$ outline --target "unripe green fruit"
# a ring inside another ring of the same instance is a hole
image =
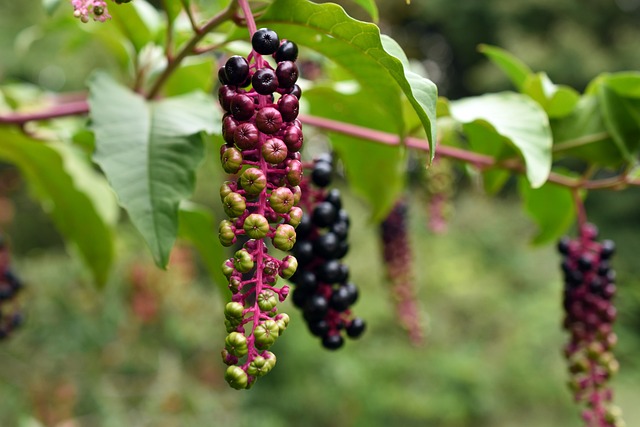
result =
[[[235,331],[241,322],[240,320],[233,320],[225,319],[224,324],[225,324],[225,328],[227,333],[231,333]]]
[[[220,224],[218,237],[222,245],[227,247],[233,245],[237,239],[235,233],[235,228],[231,222],[227,220],[223,220]]]
[[[262,215],[258,214],[250,214],[244,221],[243,228],[245,232],[250,238],[255,239],[261,239],[265,237],[269,231],[269,223],[267,219]]]
[[[249,252],[245,249],[241,249],[235,252],[234,259],[234,266],[237,271],[241,273],[246,273],[250,271],[254,267],[254,263],[253,258]]]
[[[286,224],[280,224],[277,228],[273,237],[272,242],[275,247],[283,251],[290,251],[293,247],[296,241],[296,235],[295,230],[292,225]]]
[[[268,312],[275,308],[277,304],[278,300],[277,295],[271,290],[267,289],[262,291],[258,294],[257,299],[258,305],[261,311]]]
[[[275,320],[277,325],[279,329],[279,335],[281,335],[288,326],[290,319],[290,317],[285,313],[280,313],[280,314],[276,316]]]
[[[235,271],[233,261],[233,259],[229,259],[225,261],[224,261],[222,265],[222,271],[224,275],[228,278],[232,277],[231,276]]]
[[[244,309],[243,305],[237,302],[228,302],[225,307],[224,314],[227,319],[242,319]]]
[[[293,256],[289,255],[284,258],[280,268],[280,272],[279,273],[282,278],[287,279],[291,277],[296,271],[298,266],[298,260]]]
[[[234,183],[232,181],[225,181],[221,186],[220,191],[220,195],[221,201],[224,201],[225,197],[231,193],[233,192],[233,190],[230,185]]]
[[[275,212],[283,214],[289,212],[293,206],[294,202],[294,196],[292,192],[288,188],[284,187],[280,187],[273,190],[270,195],[269,200],[270,205]]]
[[[279,330],[278,326],[274,320],[268,319],[263,322],[257,326],[254,332],[255,342],[256,347],[260,349],[266,349],[270,347],[275,342],[279,335]]]
[[[232,218],[236,218],[243,214],[246,209],[246,202],[243,196],[238,193],[233,193],[228,194],[223,201],[223,207],[225,212],[228,216]]]
[[[226,380],[232,388],[237,389],[243,389],[247,388],[248,382],[248,376],[241,367],[235,366],[229,366],[226,371],[224,376]]]
[[[247,193],[247,194],[255,196],[261,193],[267,184],[267,180],[264,172],[257,168],[247,168],[242,174],[239,181],[240,185]]]
[[[234,147],[230,147],[225,150],[221,157],[221,161],[222,165],[224,171],[230,174],[234,174],[238,172],[242,167],[243,158],[240,151]]]
[[[270,366],[267,361],[264,357],[257,355],[252,361],[247,368],[247,374],[258,377],[266,375],[270,370]]]
[[[289,215],[289,219],[288,223],[295,228],[299,225],[301,221],[304,214],[302,209],[294,205],[288,213]]]
[[[242,357],[248,353],[247,339],[242,333],[238,332],[232,332],[225,338],[225,348],[229,353],[238,357]]]

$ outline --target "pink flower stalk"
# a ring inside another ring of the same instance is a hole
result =
[[[381,231],[383,255],[388,279],[391,283],[391,290],[396,306],[397,316],[400,324],[407,330],[410,340],[416,345],[421,345],[424,340],[424,333],[421,322],[420,310],[417,301],[414,276],[412,266],[412,254],[408,232],[407,215],[408,207],[406,201],[400,200],[396,204],[388,216],[381,225]]]
[[[109,14],[106,1],[101,0],[70,0],[74,9],[74,17],[79,18],[82,22],[87,23],[90,17],[92,17],[94,21],[104,22],[109,19],[111,19],[111,15]]]

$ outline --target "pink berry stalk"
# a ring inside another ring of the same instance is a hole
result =
[[[297,47],[290,42],[281,43],[276,33],[266,28],[253,32],[252,43],[254,48],[247,59],[233,55],[218,72],[220,82],[219,101],[226,113],[223,119],[222,131],[225,144],[221,147],[220,156],[223,169],[236,179],[223,183],[220,193],[224,209],[230,219],[220,222],[219,239],[224,246],[234,245],[240,240],[244,242],[242,248],[223,264],[223,272],[228,278],[233,300],[225,306],[225,322],[228,334],[222,354],[223,360],[228,366],[225,377],[230,386],[237,389],[250,388],[258,378],[269,372],[276,364],[276,356],[268,350],[287,327],[290,318],[284,313],[278,313],[277,304],[285,300],[289,292],[289,286],[278,286],[278,278],[289,278],[297,269],[297,260],[289,254],[280,259],[270,254],[264,241],[269,239],[275,248],[284,251],[291,250],[296,240],[296,228],[302,216],[302,210],[296,206],[301,196],[300,183],[302,171],[299,151],[302,145],[302,128],[297,118],[300,89],[295,83],[297,76],[295,61]],[[275,70],[261,55],[273,55],[278,64]]]
[[[413,344],[420,345],[424,343],[424,332],[422,327],[420,309],[417,303],[416,288],[412,264],[412,254],[408,231],[408,207],[406,201],[401,199],[396,204],[385,220],[381,224],[381,234],[383,258],[385,265],[387,277],[391,284],[391,293],[395,302],[397,316],[400,324],[406,329]]]
[[[586,427],[624,427],[619,408],[613,404],[613,391],[609,385],[609,380],[620,368],[613,352],[618,337],[612,330],[617,314],[613,301],[616,292],[615,279],[615,271],[611,268],[610,261],[615,249],[614,243],[609,240],[597,241],[597,228],[591,224],[583,222],[580,227],[580,235],[578,239],[562,238],[558,245],[558,250],[563,256],[564,288],[563,305],[565,312],[564,327],[569,334],[569,341],[563,350],[568,361],[570,377],[569,385],[577,402],[584,405],[582,416]]]

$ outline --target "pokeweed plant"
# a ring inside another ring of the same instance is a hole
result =
[[[222,360],[231,365],[226,377],[235,388],[247,388],[274,365],[275,357],[267,349],[286,326],[287,317],[274,308],[287,295],[287,285],[276,286],[276,278],[292,275],[296,262],[291,255],[272,256],[269,244],[282,251],[293,248],[296,224],[304,220],[296,204],[303,195],[296,189],[303,180],[302,125],[326,132],[345,172],[347,189],[367,201],[373,222],[381,223],[406,192],[406,151],[428,152],[427,159],[463,163],[490,195],[499,192],[512,177],[516,177],[524,208],[540,228],[533,241],[541,245],[558,240],[575,222],[588,191],[618,191],[640,185],[637,160],[640,149],[640,74],[624,72],[596,76],[584,93],[553,83],[545,73],[534,72],[503,49],[484,45],[479,49],[511,79],[516,90],[454,100],[438,99],[435,84],[413,70],[401,47],[374,24],[353,19],[336,3],[317,4],[307,0],[275,0],[266,4],[239,0],[207,3],[183,0],[164,0],[158,8],[145,1],[49,1],[43,2],[48,11],[67,9],[51,18],[61,26],[73,22],[84,35],[78,43],[102,41],[104,55],[113,57],[118,72],[95,71],[88,79],[88,93],[52,94],[42,90],[36,95],[41,108],[34,108],[34,99],[7,90],[0,115],[0,159],[17,166],[67,242],[84,261],[100,286],[106,283],[114,256],[114,230],[120,205],[147,244],[158,266],[164,269],[177,236],[187,238],[200,251],[214,281],[233,294],[225,312],[228,335]],[[612,279],[601,275],[605,244],[582,238],[562,249],[572,287],[564,294],[572,345],[568,348],[573,392],[590,405],[583,416],[588,426],[623,425],[620,417],[611,408],[605,379],[618,368],[612,355]],[[220,220],[214,210],[191,202],[197,169],[212,140],[219,141],[223,171],[235,176],[220,188],[226,219]],[[305,79],[293,61],[297,48],[301,57],[335,80]],[[376,21],[378,13],[373,0],[356,2]],[[222,247],[242,243],[230,259]],[[585,233],[586,214],[578,219],[580,236]],[[305,107],[298,102],[304,88]],[[591,265],[580,261],[584,255],[591,259]],[[211,93],[218,93],[219,107]]]

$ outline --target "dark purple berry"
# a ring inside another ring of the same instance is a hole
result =
[[[297,241],[292,251],[293,255],[297,260],[300,266],[305,265],[311,262],[314,258],[313,249],[313,245],[311,241],[305,240],[300,240],[299,232],[297,230]]]
[[[234,143],[234,133],[239,123],[230,115],[225,115],[222,122],[222,135],[225,142],[230,143]]]
[[[230,57],[225,64],[224,69],[225,74],[230,84],[236,86],[242,84],[247,78],[249,74],[249,64],[245,58],[237,55],[233,55],[235,56]]]
[[[302,146],[303,142],[303,137],[302,130],[298,126],[292,125],[288,126],[285,132],[283,140],[290,152],[295,152],[299,151]]]
[[[331,203],[336,209],[337,210],[341,209],[342,205],[341,194],[339,189],[335,188],[331,189],[331,191],[330,189],[325,198],[325,201]]]
[[[308,327],[311,333],[316,336],[321,337],[326,336],[329,331],[329,324],[324,320],[318,320],[320,321],[316,321],[308,323]]]
[[[258,53],[262,55],[270,55],[275,53],[278,49],[280,45],[279,37],[276,32],[267,28],[261,28],[254,33],[252,37],[252,46],[254,50]]]
[[[346,328],[347,335],[352,338],[357,338],[362,335],[362,334],[366,328],[366,324],[363,319],[356,317],[350,323]]]
[[[311,178],[314,184],[319,187],[324,187],[328,186],[331,182],[332,174],[332,169],[331,165],[325,162],[316,162],[312,171]]]
[[[339,241],[335,234],[328,232],[317,238],[314,242],[314,253],[319,256],[326,259],[330,259],[337,258],[336,254],[338,250],[339,246]]]
[[[275,71],[276,76],[278,81],[278,86],[285,89],[293,87],[296,82],[298,78],[298,69],[295,63],[291,61],[284,61],[279,63]]]
[[[252,85],[256,92],[262,95],[270,95],[277,89],[278,85],[278,81],[275,73],[272,69],[268,68],[262,68],[254,73],[252,80]]]
[[[330,231],[334,233],[340,240],[344,240],[347,238],[348,234],[349,226],[347,222],[341,221],[337,221],[331,226]]]
[[[284,41],[278,48],[275,54],[275,58],[277,62],[288,61],[296,61],[298,54],[298,49],[297,45],[293,42],[289,41]]]
[[[342,285],[342,288],[345,288],[348,292],[349,297],[348,302],[349,300],[349,305],[353,305],[357,301],[359,294],[358,289],[356,285],[350,282],[349,282],[344,285]]]
[[[317,267],[316,272],[318,280],[324,283],[329,284],[337,283],[341,276],[341,263],[337,260],[330,260],[322,264]]]
[[[279,110],[273,107],[262,107],[256,114],[256,125],[259,130],[264,133],[269,134],[273,134],[279,131],[283,123],[283,119],[281,114]]]
[[[341,286],[333,290],[329,303],[331,308],[339,312],[342,312],[348,309],[350,305],[350,296],[349,289],[343,286]]]
[[[558,252],[564,255],[568,255],[569,253],[569,247],[570,239],[568,236],[564,236],[558,241],[557,248]]]
[[[319,227],[328,227],[334,223],[337,218],[337,210],[333,204],[329,202],[325,201],[324,202],[318,203],[315,207],[312,214],[312,220],[315,225]]]
[[[284,94],[278,102],[278,107],[280,112],[282,116],[283,121],[290,122],[296,119],[299,113],[299,100],[295,96],[288,94]]]
[[[233,141],[237,146],[243,150],[247,150],[252,149],[256,147],[259,141],[259,134],[258,130],[254,124],[250,122],[246,122],[238,125],[235,130],[233,137]]]
[[[308,322],[320,320],[324,317],[327,312],[329,305],[327,299],[320,295],[314,294],[307,301],[304,307],[303,312],[304,317]]]
[[[615,252],[616,247],[614,242],[611,240],[603,240],[601,244],[601,248],[600,255],[601,259],[606,260],[608,260]]]
[[[299,224],[296,228],[296,233],[298,242],[302,239],[306,238],[310,233],[312,229],[312,225],[311,216],[306,212],[302,217],[302,218]]]
[[[236,94],[236,91],[230,87],[225,85],[226,86],[221,86],[218,90],[218,98],[220,106],[226,111],[230,111],[230,106],[232,101]]]
[[[336,250],[333,255],[334,255],[334,258],[340,259],[342,258],[348,253],[349,249],[349,244],[346,240],[343,240],[339,241],[338,246]]]
[[[224,66],[223,66],[219,68],[218,73],[218,78],[219,82],[223,85],[229,85],[230,83],[226,76]]]
[[[253,99],[247,95],[241,94],[236,94],[231,100],[230,107],[230,111],[235,119],[242,121],[249,120],[253,115],[255,109],[255,105]]]
[[[309,294],[314,293],[317,289],[318,285],[317,281],[316,276],[312,271],[306,270],[302,270],[299,275],[296,282],[297,288]]]
[[[592,268],[593,264],[591,259],[589,257],[582,255],[578,260],[578,268],[579,270],[584,272],[588,271]]]
[[[301,88],[296,84],[295,83],[289,92],[289,93],[299,99],[301,98],[302,92]]]
[[[334,350],[338,349],[344,344],[344,340],[342,336],[338,333],[335,334],[327,335],[322,339],[322,346],[330,350]]]

